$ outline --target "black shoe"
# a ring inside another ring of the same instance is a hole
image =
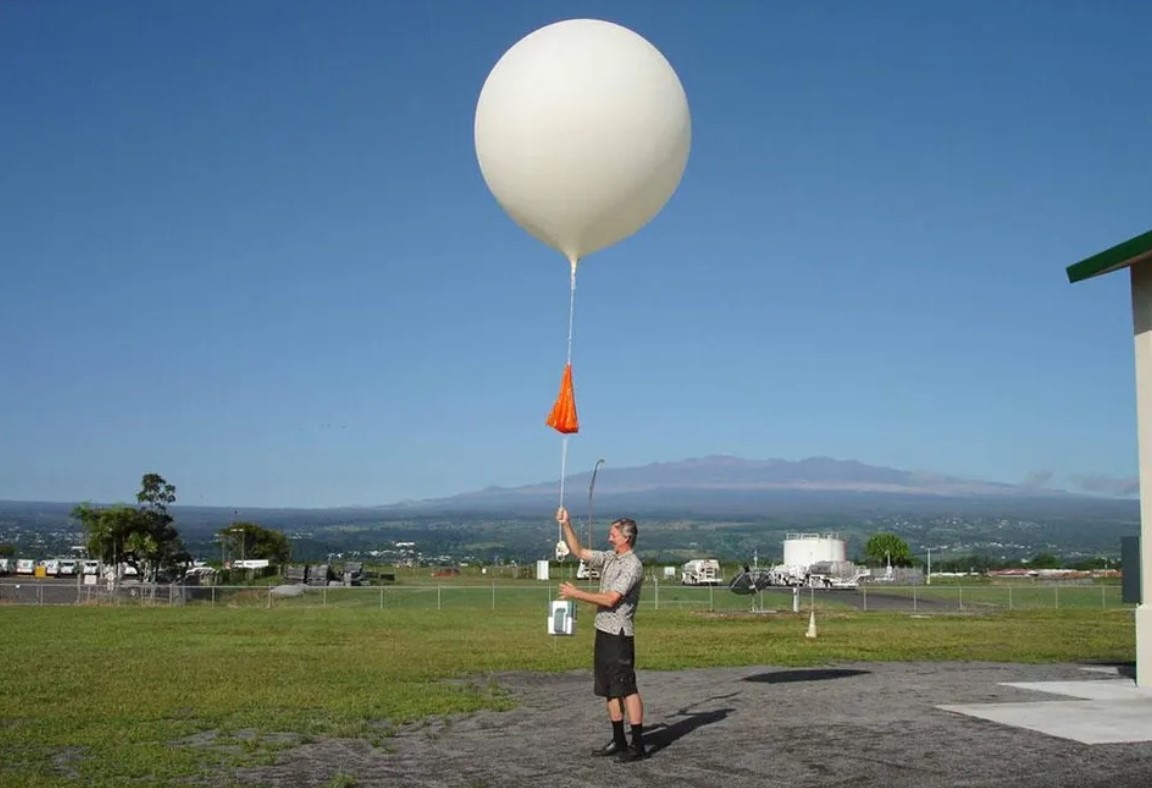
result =
[[[630,746],[620,751],[617,760],[627,763],[644,759],[648,757],[648,752],[642,744],[640,747]]]
[[[593,750],[593,755],[603,757],[616,755],[625,751],[628,749],[627,744],[622,744],[613,740],[600,748]]]

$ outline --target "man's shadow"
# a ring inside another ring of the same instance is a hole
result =
[[[818,681],[866,675],[869,671],[850,669],[799,669],[793,670],[776,671],[746,676],[742,680],[747,682],[776,684],[783,683]]]
[[[726,718],[735,709],[731,708],[723,708],[710,711],[692,712],[688,706],[681,709],[673,715],[674,722],[656,724],[646,730],[644,738],[650,754],[654,754],[666,748],[684,736],[704,726],[718,722]],[[698,706],[711,701],[734,697],[737,693],[715,697],[692,705]]]

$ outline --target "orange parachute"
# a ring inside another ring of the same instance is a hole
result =
[[[564,369],[559,393],[551,411],[546,421],[547,425],[564,434],[578,433],[579,429],[579,424],[575,400],[571,363],[567,363]]]

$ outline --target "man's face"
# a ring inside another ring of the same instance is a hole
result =
[[[618,525],[612,525],[610,529],[608,538],[610,543],[615,551],[619,551],[626,548],[627,544],[627,539],[622,535]]]

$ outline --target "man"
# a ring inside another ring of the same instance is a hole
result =
[[[611,524],[608,538],[613,550],[599,551],[583,548],[572,528],[566,508],[560,507],[556,516],[563,529],[564,538],[572,554],[592,568],[600,570],[600,589],[598,593],[586,592],[567,582],[560,586],[560,597],[598,605],[595,621],[594,674],[594,695],[606,698],[607,709],[613,730],[613,740],[594,753],[601,756],[614,756],[623,761],[639,760],[647,756],[643,735],[643,702],[636,686],[634,640],[634,618],[643,580],[643,565],[633,551],[638,531],[635,521],[627,518],[618,519]],[[625,710],[629,720],[632,738],[630,747],[624,732]]]

